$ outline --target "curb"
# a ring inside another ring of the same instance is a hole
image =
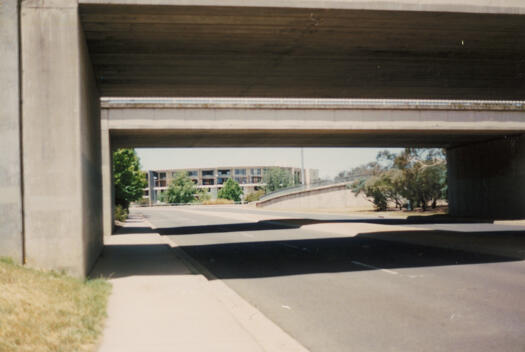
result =
[[[189,255],[167,236],[163,236],[157,233],[155,234],[172,248],[176,257],[180,259],[193,275],[199,275],[210,284],[210,292],[230,313],[238,323],[258,344],[264,351],[273,352],[308,352],[308,350],[289,334],[242,297]],[[154,230],[157,228],[145,218],[143,218],[144,222]]]

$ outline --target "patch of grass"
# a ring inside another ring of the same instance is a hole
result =
[[[247,202],[251,202],[258,201],[261,197],[265,195],[265,191],[263,190],[259,190],[248,194],[247,196],[246,194],[245,201]]]
[[[234,202],[233,200],[218,198],[219,199],[211,200],[207,200],[202,202],[202,205],[215,205],[230,204],[234,204]]]
[[[0,351],[6,352],[17,351],[45,352],[50,351],[94,351],[99,337],[103,328],[103,322],[106,315],[107,300],[112,286],[106,281],[101,279],[91,280],[81,280],[56,272],[31,269],[15,264],[10,259],[0,258]]]

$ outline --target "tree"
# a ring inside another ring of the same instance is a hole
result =
[[[243,193],[243,191],[237,182],[230,178],[224,183],[224,184],[222,188],[219,190],[218,194],[218,198],[227,199],[235,201],[240,201]]]
[[[292,173],[288,170],[281,168],[277,167],[273,167],[268,169],[265,173],[263,177],[263,181],[266,185],[265,187],[267,192],[272,192],[282,188],[287,188],[293,184],[293,177]]]
[[[198,192],[196,187],[192,180],[188,177],[187,173],[182,171],[177,173],[165,192],[162,197],[162,201],[168,203],[188,203],[192,202],[195,198],[196,193]]]
[[[119,149],[113,152],[113,161],[112,166],[115,197],[115,203],[125,209],[128,209],[131,202],[139,200],[143,195],[143,190],[147,185],[146,176],[144,172],[140,171],[140,161],[134,149]]]
[[[386,151],[378,153],[377,162],[353,169],[350,173],[364,172],[370,176],[360,178],[350,186],[356,195],[362,193],[371,198],[377,210],[386,210],[389,203],[393,203],[400,209],[405,201],[413,208],[419,206],[425,211],[429,202],[436,208],[437,200],[446,198],[447,187],[446,162],[444,151],[437,149],[421,149],[407,148],[402,152],[396,155]]]

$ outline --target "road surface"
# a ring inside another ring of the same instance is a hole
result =
[[[525,252],[525,227],[487,224],[390,224],[384,225],[344,215],[285,213],[226,207],[198,208],[141,208],[132,210],[144,215],[162,235],[168,236],[208,273],[209,279],[220,279],[313,352],[340,351],[525,351],[525,263],[522,259]],[[294,223],[308,223],[307,219],[316,219],[328,223],[341,223],[357,232],[348,236],[306,228],[293,228],[271,221],[253,221],[257,213],[271,218],[292,217]],[[444,248],[447,241],[466,233],[473,243],[491,243],[487,251]],[[409,232],[414,236],[423,236],[428,229],[442,237],[444,246],[438,246],[398,241],[397,237]],[[492,254],[499,243],[512,246],[508,255]],[[380,233],[384,236],[380,239],[373,237]]]

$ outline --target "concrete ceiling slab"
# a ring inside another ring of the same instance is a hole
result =
[[[522,100],[525,96],[525,16],[517,14],[493,14],[458,12],[403,11],[316,8],[217,6],[193,6],[105,4],[87,1],[80,4],[79,10],[99,88],[102,96],[161,96],[366,98],[477,99]]]

